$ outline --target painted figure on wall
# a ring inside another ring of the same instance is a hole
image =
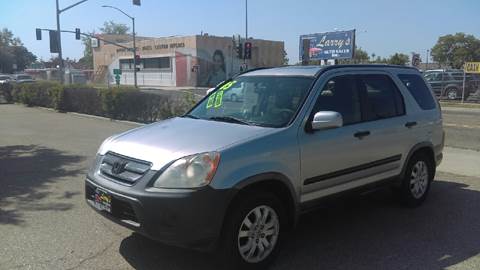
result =
[[[223,52],[220,50],[215,50],[212,57],[212,67],[213,67],[208,74],[205,82],[204,85],[211,87],[215,86],[222,81],[226,79],[226,69],[225,58]]]

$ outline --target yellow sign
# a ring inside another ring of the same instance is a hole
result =
[[[466,62],[464,68],[465,73],[480,73],[480,62]]]

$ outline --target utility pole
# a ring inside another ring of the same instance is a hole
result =
[[[56,0],[56,16],[57,28],[57,32],[58,52],[58,56],[60,63],[60,80],[63,85],[64,82],[64,65],[62,51],[61,40],[60,21],[60,17],[59,0]]]
[[[60,14],[65,11],[85,2],[89,0],[82,0],[63,9],[60,9],[59,4],[59,0],[56,0],[56,13],[57,29],[57,33],[58,55],[60,63],[60,80],[63,85],[64,81],[64,63],[63,59],[61,43],[60,18]]]
[[[245,42],[249,41],[248,40],[248,0],[245,0]],[[248,70],[247,61],[247,60],[244,54],[244,60],[245,70]]]
[[[138,87],[137,82],[137,71],[136,54],[137,50],[136,49],[136,42],[135,23],[135,19],[134,17],[129,15],[120,9],[116,7],[108,5],[104,5],[101,7],[107,8],[111,8],[116,10],[122,13],[126,16],[132,20],[132,26],[133,34],[132,32],[133,43],[133,47],[131,50],[133,53],[134,73],[134,85],[136,88]]]
[[[135,24],[135,18],[133,17],[131,17],[132,21],[132,26],[133,34],[132,32],[133,38],[133,47],[134,65],[134,87],[136,88],[138,87],[137,82],[137,68],[136,57],[137,53],[136,48],[136,41]]]
[[[426,65],[425,70],[428,70],[429,60],[429,53],[430,51],[431,50],[427,49],[426,60]]]

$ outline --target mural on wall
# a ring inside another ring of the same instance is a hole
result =
[[[226,55],[224,51],[220,49],[215,49],[212,54],[205,50],[199,50],[199,55],[197,56],[199,61],[199,76],[197,77],[199,86],[210,87],[214,87],[219,83],[227,79],[227,62]]]

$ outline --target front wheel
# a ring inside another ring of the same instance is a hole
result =
[[[433,161],[424,153],[416,153],[410,160],[407,166],[406,172],[402,181],[402,185],[399,191],[402,200],[407,206],[412,207],[416,207],[421,205],[425,200],[427,196],[432,181],[434,177],[435,169]]]
[[[458,92],[456,88],[450,88],[446,90],[446,97],[450,100],[456,100],[458,97]]]
[[[284,226],[285,217],[283,207],[277,197],[269,193],[252,193],[244,196],[233,205],[225,222],[221,250],[224,254],[224,262],[229,269],[265,269],[271,263],[278,251],[280,242],[282,235],[281,230]]]

